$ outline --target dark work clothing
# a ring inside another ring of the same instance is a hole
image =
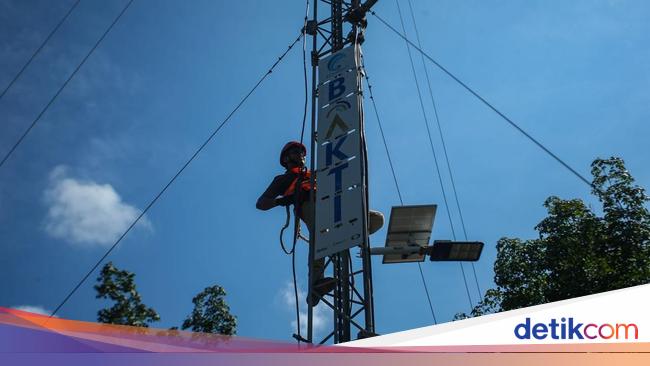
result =
[[[276,176],[265,191],[262,193],[261,197],[274,199],[278,197],[278,196],[282,196],[284,192],[288,189],[293,180],[298,176],[291,172],[288,171],[283,174]]]
[[[287,170],[284,174],[276,176],[268,187],[258,199],[256,205],[258,209],[266,210],[276,205],[277,203],[284,204],[284,202],[279,202],[275,203],[276,198],[282,196],[287,200],[285,204],[294,204],[295,200],[293,193],[295,189],[291,189],[292,184],[299,187],[299,209],[296,214],[307,226],[308,231],[313,223],[312,206],[309,200],[310,195],[309,184],[309,173],[304,174],[303,181],[299,185],[297,181],[300,175],[298,167],[290,170]],[[325,265],[325,258],[320,258],[312,262],[314,273],[314,281],[318,281],[324,277]]]
[[[280,196],[284,196],[294,181],[299,177],[300,173],[296,173],[288,170],[283,174],[276,176],[268,187],[260,197],[257,202],[258,209],[262,200],[273,200]],[[305,190],[303,185],[302,191],[299,196],[300,204],[309,199],[309,190]],[[294,203],[292,194],[289,203]],[[304,180],[309,180],[306,176]]]

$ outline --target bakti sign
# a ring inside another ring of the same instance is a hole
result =
[[[316,239],[315,258],[317,259],[361,244],[363,239],[363,192],[362,175],[363,163],[361,157],[360,75],[358,69],[358,50],[352,45],[319,60],[317,141],[317,159],[316,178],[317,182],[315,234]]]

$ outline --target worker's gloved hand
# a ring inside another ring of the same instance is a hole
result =
[[[281,206],[288,206],[292,204],[294,200],[293,197],[294,196],[285,196],[277,198],[275,200],[276,205]]]

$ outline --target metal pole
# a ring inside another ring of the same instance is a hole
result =
[[[334,323],[335,329],[334,342],[338,343],[350,341],[350,322],[349,318],[350,310],[350,289],[349,250],[345,250],[335,255],[334,263],[335,275],[337,281],[337,285],[335,293],[335,300]],[[343,7],[342,0],[331,0],[331,7],[332,53],[336,52],[343,48]]]
[[[311,298],[313,290],[313,286],[314,272],[313,263],[315,255],[315,237],[316,205],[315,174],[316,132],[317,83],[318,47],[318,41],[317,43],[318,34],[314,33],[313,38],[311,57],[312,67],[312,82],[311,86],[312,92],[311,125],[310,168],[311,173],[310,184],[311,190],[310,195],[312,214],[312,222],[310,227],[308,265],[309,269],[308,274],[308,286],[307,299]],[[308,314],[307,337],[308,342],[313,344],[313,307],[308,301]],[[313,12],[313,21],[317,23],[317,15],[318,1],[314,1]]]
[[[368,162],[367,147],[365,135],[365,127],[363,103],[363,99],[359,97],[360,124],[362,164],[363,186],[363,213],[364,217],[363,236],[364,240],[361,246],[361,255],[363,270],[364,302],[365,330],[365,334],[359,334],[363,337],[371,336],[375,334],[374,316],[374,308],[372,284],[372,272],[371,267],[370,244],[368,230],[369,205],[368,180]],[[361,45],[358,41],[360,32],[357,23],[353,23],[353,38],[355,42],[355,56],[359,65],[361,64]],[[359,88],[359,94],[363,93],[361,70],[357,70],[357,84]],[[358,9],[362,6],[360,0],[351,1],[352,9]],[[367,2],[368,7],[372,6],[371,2]]]

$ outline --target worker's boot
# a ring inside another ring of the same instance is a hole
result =
[[[309,305],[315,306],[320,300],[324,295],[330,292],[335,288],[336,284],[336,280],[333,278],[324,276],[325,268],[325,258],[315,259],[312,263],[313,267],[313,290],[311,295],[307,297],[307,301]]]
[[[324,295],[334,290],[336,286],[336,279],[331,277],[325,277],[319,279],[315,281],[313,288],[312,294],[307,299],[308,304],[312,306],[316,306]]]

